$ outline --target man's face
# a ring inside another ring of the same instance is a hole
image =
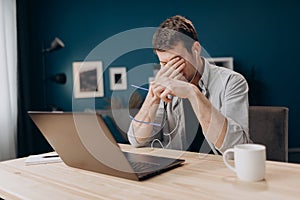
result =
[[[185,81],[190,82],[193,77],[195,73],[195,56],[194,56],[190,53],[187,50],[181,42],[179,43],[171,49],[167,51],[156,51],[158,57],[160,62],[161,67],[165,67],[165,66],[168,62],[174,58],[179,57],[184,59],[185,65],[185,66],[181,72],[185,78]]]

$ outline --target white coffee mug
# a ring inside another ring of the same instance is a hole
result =
[[[226,166],[233,171],[236,172],[238,178],[244,181],[259,181],[264,179],[265,175],[265,168],[266,152],[266,148],[264,145],[256,144],[242,144],[234,146],[234,148],[227,149],[223,154],[223,159]],[[228,162],[227,154],[231,152],[234,154],[234,161],[235,167],[231,166]]]

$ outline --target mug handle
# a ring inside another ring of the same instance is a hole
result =
[[[223,160],[226,166],[233,171],[236,172],[236,171],[235,167],[232,166],[228,163],[227,154],[231,152],[234,153],[234,149],[232,148],[228,149],[223,153]]]

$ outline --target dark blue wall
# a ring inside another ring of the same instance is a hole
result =
[[[63,72],[67,74],[67,85],[58,85],[49,81],[47,87],[47,103],[58,106],[67,111],[72,110],[72,62],[84,60],[91,50],[107,38],[126,30],[142,27],[156,27],[166,18],[176,14],[180,14],[192,20],[199,34],[200,42],[212,57],[223,56],[230,56],[234,57],[235,70],[243,74],[248,80],[250,87],[250,105],[262,105],[285,106],[289,107],[289,141],[290,147],[300,147],[300,121],[298,117],[300,113],[300,97],[297,93],[300,86],[298,74],[300,70],[299,51],[300,41],[299,36],[300,2],[295,0],[269,1],[250,0],[246,1],[232,1],[171,0],[133,1],[113,0],[109,1],[91,0],[82,1],[76,0],[65,1],[53,0],[28,0],[24,9],[28,9],[27,21],[28,25],[28,46],[30,66],[28,70],[32,72],[30,78],[32,82],[32,101],[37,103],[30,105],[34,109],[38,109],[41,105],[42,81],[40,77],[41,55],[42,45],[49,44],[54,37],[60,37],[66,45],[65,49],[46,55],[47,75]],[[135,66],[158,61],[150,48],[129,53],[114,61],[110,66],[126,66],[128,70]],[[108,70],[104,75],[106,98],[97,98],[95,104],[97,109],[108,106],[106,102],[110,97]],[[140,78],[145,79],[151,75],[151,70],[145,68],[145,72],[140,74]],[[85,98],[77,101],[85,107]],[[135,77],[130,76],[128,82],[133,84]]]

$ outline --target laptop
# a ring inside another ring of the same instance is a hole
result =
[[[52,147],[58,154],[65,164],[69,166],[95,172],[138,181],[147,179],[161,173],[182,165],[185,161],[182,159],[177,159],[125,152],[120,149],[113,136],[103,120],[101,114],[93,113],[51,112],[43,112],[29,111],[28,113],[35,124]]]

